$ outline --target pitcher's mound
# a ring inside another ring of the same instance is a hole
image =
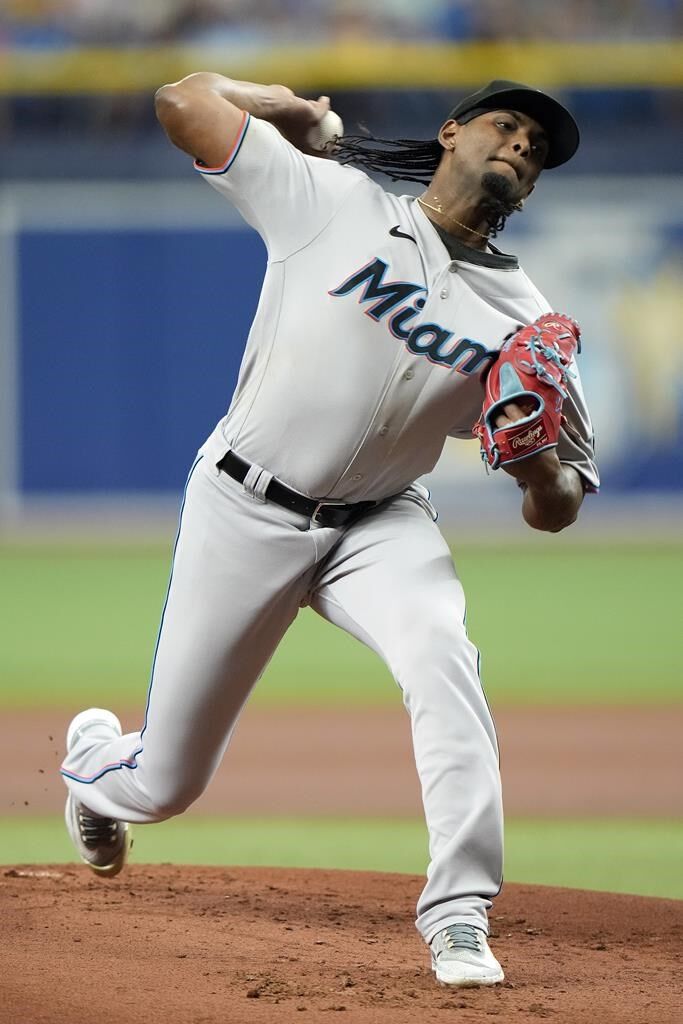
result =
[[[490,989],[464,990],[442,988],[434,983],[427,951],[413,926],[414,906],[423,880],[414,876],[317,870],[132,866],[116,879],[100,882],[83,866],[0,868],[0,913],[3,925],[1,1024],[68,1024],[97,1021],[108,1024],[233,1024],[329,1021],[336,1017],[361,1024],[417,1024],[441,1020],[467,1024],[498,1018],[504,1024],[547,1019],[562,1024],[680,1024],[682,1019],[683,902],[621,895],[508,884],[496,902],[490,943],[505,968],[506,982]]]

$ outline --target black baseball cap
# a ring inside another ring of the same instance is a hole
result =
[[[544,169],[556,167],[571,159],[579,145],[579,129],[570,112],[556,100],[544,92],[526,85],[506,80],[494,80],[475,93],[462,99],[449,114],[448,119],[465,123],[486,112],[498,109],[516,110],[529,116],[539,123],[546,133],[549,147]]]

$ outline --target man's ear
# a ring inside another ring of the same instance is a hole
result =
[[[438,132],[438,140],[444,149],[452,151],[455,147],[457,134],[461,126],[454,120],[447,120]]]

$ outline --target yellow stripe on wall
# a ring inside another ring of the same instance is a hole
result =
[[[624,86],[676,87],[683,85],[683,41],[605,44],[568,44],[546,43],[444,45],[388,43],[360,43],[321,47],[285,47],[248,55],[237,50],[231,57],[224,48],[168,47],[140,49],[83,49],[51,52],[7,51],[0,56],[0,94],[13,95],[147,92],[196,70],[213,70],[233,77],[255,81],[284,83],[298,91],[367,88],[471,88],[493,78],[506,78],[550,88]]]

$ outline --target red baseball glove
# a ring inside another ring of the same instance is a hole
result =
[[[574,354],[580,350],[580,329],[575,320],[560,314],[548,313],[507,337],[486,379],[486,391],[481,415],[473,427],[473,433],[480,441],[483,460],[493,469],[525,459],[543,450],[557,446],[567,381],[573,375],[569,368]],[[525,410],[532,406],[534,410],[522,418],[499,428],[495,423],[508,403],[520,403]]]

